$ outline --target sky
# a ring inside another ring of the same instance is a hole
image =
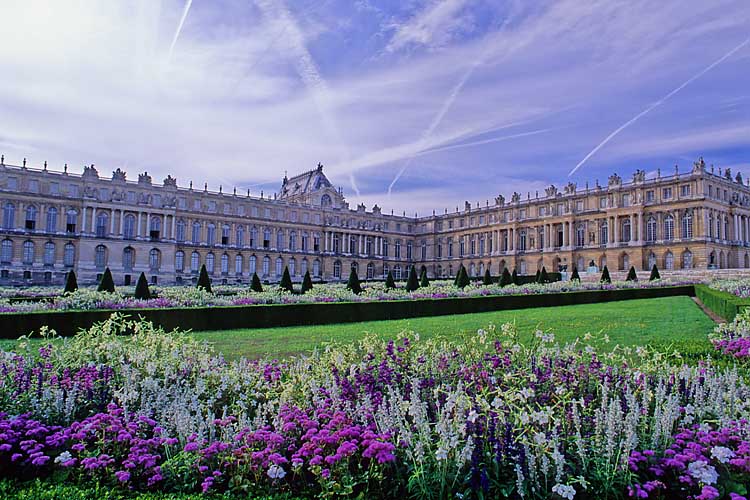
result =
[[[171,173],[182,186],[207,184],[212,189],[275,193],[285,172],[290,176],[322,164],[331,181],[342,188],[349,203],[421,215],[492,201],[499,194],[543,192],[546,186],[603,182],[616,171],[627,180],[636,169],[674,172],[674,164],[686,172],[700,155],[711,165],[750,177],[750,3],[746,0],[619,0],[185,0],[2,0],[0,7],[3,29],[0,47],[0,150],[9,164],[41,165],[78,172],[94,163],[102,176],[123,167],[132,179],[147,170],[157,181]]]

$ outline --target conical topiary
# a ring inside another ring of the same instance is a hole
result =
[[[112,275],[110,269],[107,267],[104,272],[98,286],[97,291],[102,292],[114,293],[115,287]]]
[[[543,266],[539,275],[539,283],[545,284],[550,283],[550,279],[547,272],[545,267]]]
[[[420,287],[424,288],[429,286],[429,281],[426,268],[423,265],[422,270],[422,272],[420,278]]]
[[[392,273],[389,269],[386,279],[385,284],[385,288],[388,289],[395,289],[396,287],[395,281]]]
[[[207,272],[205,264],[203,264],[200,269],[199,276],[197,284],[197,287],[203,289],[207,292],[212,293],[211,285],[211,281]]]
[[[515,285],[519,285],[520,283],[516,269],[514,269],[512,273],[512,283]]]
[[[313,286],[313,284],[308,270],[305,274],[304,276],[301,288],[301,293],[303,294],[307,292],[308,291],[312,290]]]
[[[352,268],[347,282],[346,288],[350,290],[355,294],[359,295],[362,291],[361,285],[356,271],[354,268]]]
[[[251,280],[251,291],[259,293],[264,291],[263,290],[262,285],[260,280],[257,274],[257,272],[254,272],[254,273]]]
[[[540,269],[537,269],[535,276],[535,281],[536,283],[540,283],[540,279],[541,271]]]
[[[281,289],[289,292],[293,292],[293,285],[290,274],[288,269],[289,268],[285,266],[279,286]]]
[[[408,292],[413,292],[419,288],[419,284],[415,268],[414,266],[411,266],[410,269],[405,289]]]
[[[65,286],[64,293],[70,293],[75,292],[78,288],[77,280],[75,272],[72,269],[67,273]]]
[[[458,270],[454,279],[454,286],[458,286],[459,280],[459,278],[461,274],[461,269],[463,268],[463,264],[461,264]]]
[[[627,281],[634,281],[632,282],[638,281],[638,280],[635,268],[631,266],[627,275],[626,280]]]
[[[147,279],[144,273],[142,271],[136,284],[135,293],[135,299],[140,300],[147,300],[151,299],[151,295]]]
[[[492,285],[493,281],[488,267],[485,271],[483,278],[483,285],[487,286]]]
[[[605,265],[603,269],[602,274],[600,280],[601,283],[611,283],[611,281],[610,274],[606,265]]]
[[[649,280],[650,281],[658,280],[661,279],[660,274],[657,268],[656,264],[653,264],[650,275]]]
[[[570,280],[571,278],[571,281],[579,281],[580,283],[580,278],[577,267],[575,266],[574,265],[573,270]]]
[[[466,268],[462,265],[460,269],[459,268],[459,273],[457,281],[457,287],[462,289],[469,285],[470,281]]]
[[[513,283],[513,279],[510,273],[507,268],[508,267],[505,267],[501,276],[500,281],[500,286],[503,287],[507,286]]]

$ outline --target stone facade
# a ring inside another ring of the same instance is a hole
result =
[[[316,280],[345,280],[354,265],[362,279],[381,279],[390,269],[399,280],[411,265],[425,266],[431,277],[453,276],[463,262],[470,274],[481,275],[487,267],[495,276],[506,267],[528,275],[545,265],[548,270],[602,268],[647,270],[655,263],[661,269],[750,268],[750,188],[728,171],[716,172],[699,159],[689,172],[658,173],[649,178],[639,169],[626,181],[614,173],[605,185],[581,188],[569,182],[562,190],[550,185],[542,195],[513,193],[508,201],[501,195],[482,206],[466,203],[463,210],[421,218],[384,214],[376,204],[369,212],[363,204],[351,210],[340,189],[333,188],[321,166],[291,178],[284,177],[279,193],[272,196],[217,192],[180,186],[170,175],[158,185],[145,171],[133,182],[119,168],[104,178],[93,165],[76,174],[29,167],[8,165],[0,158],[0,206],[3,216],[0,237],[0,284],[61,284],[67,271],[74,268],[81,283],[95,282],[107,266],[118,284],[134,283],[141,271],[155,284],[194,283],[201,264],[205,264],[216,282],[247,283],[254,272],[268,281],[277,281],[286,265],[296,281],[308,270]]]

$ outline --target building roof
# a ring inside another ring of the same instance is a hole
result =
[[[316,168],[290,178],[284,177],[280,192],[280,199],[290,198],[308,194],[318,191],[325,188],[332,188],[332,185],[323,172],[323,165],[319,163]]]

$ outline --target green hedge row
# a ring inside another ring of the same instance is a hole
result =
[[[750,307],[750,299],[746,298],[741,298],[729,293],[711,288],[707,285],[700,284],[695,286],[696,295],[706,307],[710,309],[715,313],[728,321],[732,321],[736,315],[746,308]]]
[[[397,301],[318,303],[190,308],[133,309],[120,311],[133,316],[140,316],[168,330],[176,329],[200,331],[313,325],[398,319],[566,305],[587,304],[614,301],[686,295],[694,296],[694,287],[690,285],[655,288],[566,292],[562,293],[409,300]],[[69,336],[98,322],[106,320],[113,311],[46,311],[22,314],[0,314],[0,338],[14,338],[39,330],[44,324],[55,330],[58,335]]]

